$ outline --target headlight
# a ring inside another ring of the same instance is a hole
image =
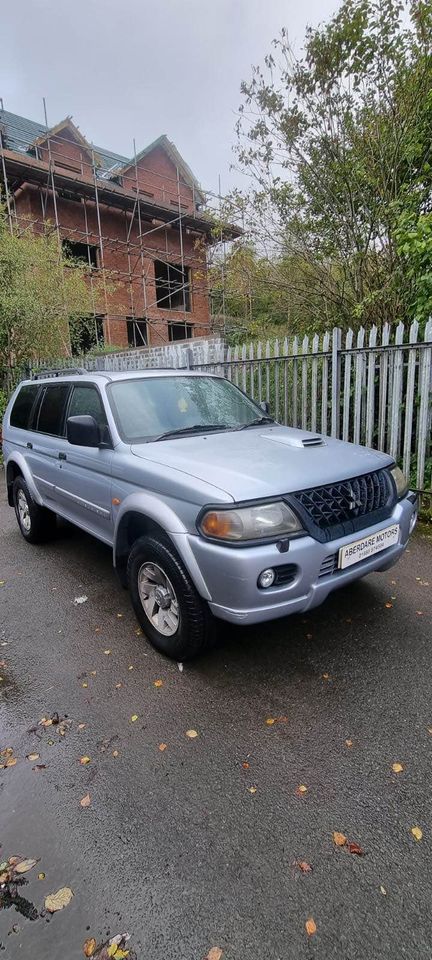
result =
[[[202,516],[199,525],[201,532],[207,537],[230,541],[244,541],[283,536],[297,532],[302,529],[300,522],[290,508],[281,501],[254,506],[223,510],[210,510]]]
[[[402,471],[399,467],[396,466],[390,471],[396,486],[397,494],[399,500],[407,493],[409,486],[408,480],[407,479]]]

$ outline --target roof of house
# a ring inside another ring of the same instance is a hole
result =
[[[89,143],[69,116],[47,131],[46,125],[28,119],[5,110],[0,110],[0,129],[3,135],[3,142],[5,147],[11,150],[25,154],[30,152],[36,145],[42,143],[46,138],[48,131],[53,137],[66,126],[73,130],[80,143],[94,153],[95,159],[98,166],[98,175],[107,178],[119,176],[122,171],[127,169],[135,163],[135,157],[130,158]],[[164,135],[163,134],[137,154],[137,161],[149,154],[153,149],[160,147],[165,151],[177,167],[184,180],[193,186],[200,198],[204,198],[203,191],[190,168],[183,159],[172,142]]]

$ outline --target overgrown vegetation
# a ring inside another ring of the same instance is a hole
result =
[[[59,247],[56,234],[49,230],[39,236],[27,231],[11,234],[4,210],[0,209],[0,372],[8,387],[8,372],[26,362],[37,359],[64,356],[72,352],[79,342],[85,328],[93,323],[93,308],[89,285],[86,281],[89,269],[65,255]],[[97,281],[93,281],[93,296],[98,293]]]
[[[263,67],[255,67],[251,80],[242,84],[237,151],[238,166],[251,178],[251,190],[232,194],[225,214],[241,212],[255,246],[230,253],[223,273],[220,263],[213,271],[216,313],[224,290],[226,309],[236,324],[251,332],[271,326],[307,331],[337,325],[344,327],[416,319],[422,324],[432,311],[432,3],[428,0],[408,4],[390,0],[345,0],[336,16],[324,27],[307,30],[303,54],[299,58],[292,50],[286,31],[275,41]]]

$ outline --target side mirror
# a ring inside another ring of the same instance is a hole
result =
[[[270,404],[266,401],[261,401],[259,405],[262,410],[267,414],[271,413],[270,412]]]
[[[101,430],[94,417],[89,415],[72,416],[67,419],[67,439],[69,443],[89,447],[99,447],[102,441]]]

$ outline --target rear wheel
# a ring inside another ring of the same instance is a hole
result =
[[[142,537],[135,542],[129,555],[127,573],[132,602],[138,620],[145,634],[155,648],[170,658],[182,661],[198,656],[214,644],[215,635],[213,619],[207,606],[197,592],[184,566],[170,547],[156,538]]]
[[[54,534],[56,527],[56,516],[52,511],[41,507],[33,500],[28,487],[23,477],[19,476],[14,480],[13,489],[13,500],[17,519],[20,530],[24,538],[31,543],[40,543],[50,539]]]

